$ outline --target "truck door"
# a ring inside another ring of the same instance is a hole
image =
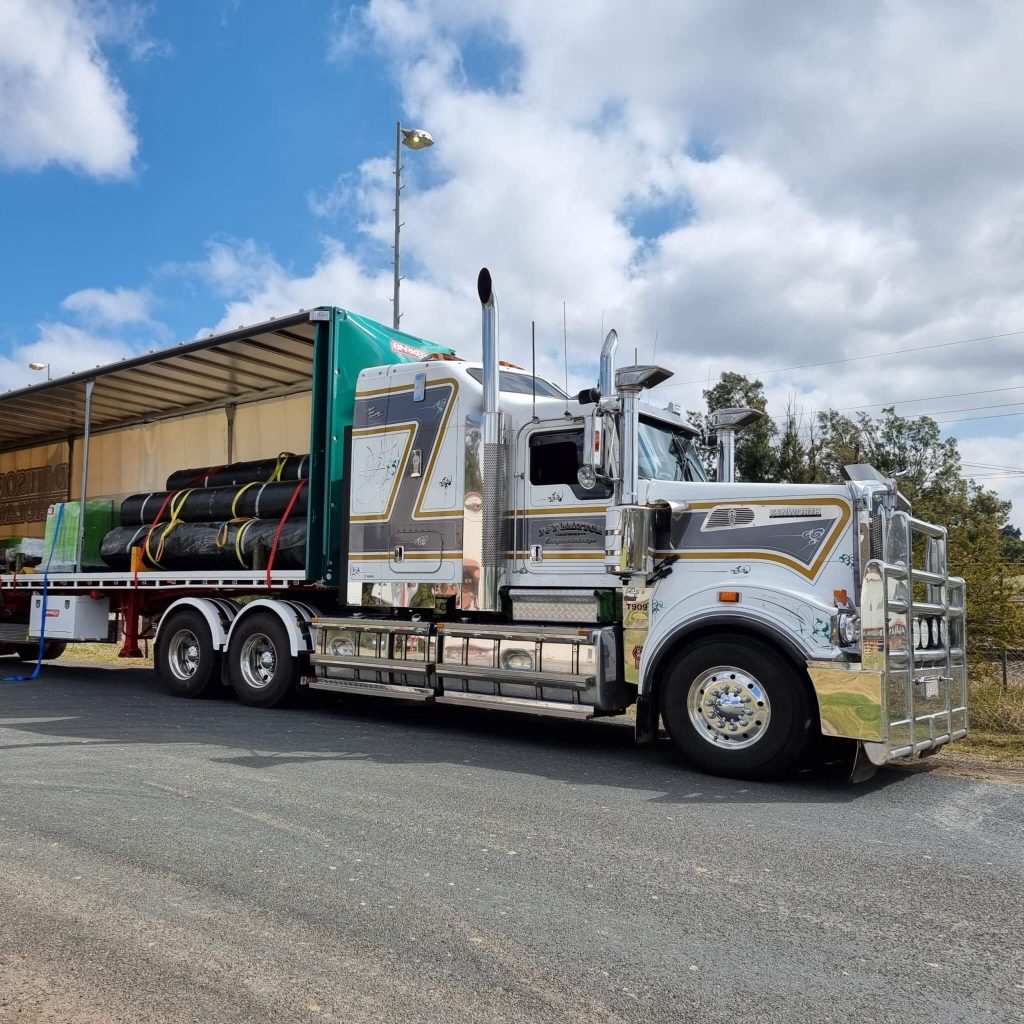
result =
[[[522,485],[517,490],[515,533],[516,537],[515,568],[530,573],[566,577],[605,577],[603,562],[605,512],[612,493],[611,485],[601,482],[588,491],[579,484],[577,476],[583,457],[584,434],[582,426],[540,426],[525,434],[520,464],[524,466]]]

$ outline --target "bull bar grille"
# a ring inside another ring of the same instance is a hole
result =
[[[948,576],[946,530],[897,510],[884,515],[884,557],[869,559],[863,574],[861,609],[863,666],[882,672],[882,737],[886,760],[920,753],[967,735],[968,719],[965,619],[965,586],[962,578]],[[915,644],[915,620],[923,624],[928,643]],[[914,555],[923,553],[923,567],[915,568]],[[915,599],[915,591],[925,594],[923,599]]]

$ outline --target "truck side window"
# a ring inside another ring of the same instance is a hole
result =
[[[568,486],[578,500],[591,499],[608,499],[612,494],[612,485],[600,480],[593,489],[587,490],[580,486],[576,475],[582,463],[584,434],[581,429],[535,434],[530,437],[530,462],[529,471],[531,484],[542,486]]]

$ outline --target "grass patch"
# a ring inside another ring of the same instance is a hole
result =
[[[1000,734],[1019,737],[1024,742],[1024,686],[1010,686],[1004,689],[1000,680],[981,677],[972,680],[969,687],[969,705],[971,728],[981,733]]]
[[[121,648],[121,643],[76,643],[68,644],[67,649],[57,662],[49,662],[45,664],[54,664],[64,661],[86,662],[100,664],[115,664],[123,666],[130,666],[147,667],[152,665],[152,651],[153,645],[151,640],[148,645],[149,656],[139,659],[122,659],[117,656]],[[147,647],[146,643],[139,643],[145,653]]]

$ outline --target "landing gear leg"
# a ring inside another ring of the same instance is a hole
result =
[[[121,610],[123,627],[123,645],[118,654],[118,658],[142,658],[143,654],[139,645],[140,598],[137,591],[131,591],[125,599]]]

